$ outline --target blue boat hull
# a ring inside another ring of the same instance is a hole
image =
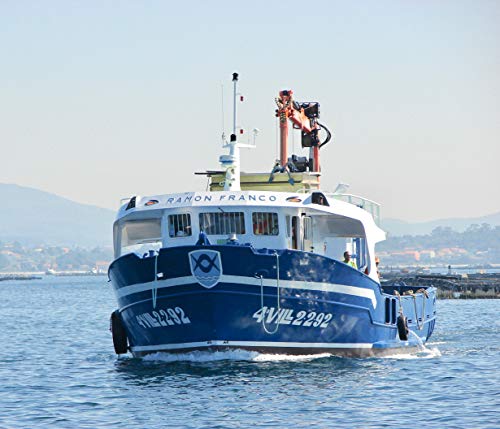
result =
[[[249,246],[190,246],[162,249],[158,256],[141,258],[132,253],[114,261],[108,272],[117,296],[121,318],[127,335],[131,352],[136,356],[159,352],[182,352],[194,350],[222,350],[236,348],[272,353],[307,354],[326,352],[346,356],[366,356],[392,354],[408,350],[427,340],[432,333],[435,321],[435,288],[428,288],[424,294],[398,297],[383,292],[379,284],[360,272],[337,261],[320,255],[292,250],[272,251],[266,249],[256,250]],[[406,341],[400,341],[396,321],[401,308],[412,333]]]

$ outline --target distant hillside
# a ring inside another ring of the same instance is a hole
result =
[[[53,194],[31,188],[10,184],[0,184],[0,199],[2,206],[0,212],[0,242],[17,241],[23,244],[32,245],[40,244],[68,246],[82,246],[86,247],[108,245],[112,245],[112,225],[115,215],[114,211],[89,205],[77,203]]]
[[[390,218],[382,220],[382,228],[391,236],[414,235],[424,235],[429,234],[437,227],[450,227],[459,232],[465,231],[470,225],[486,223],[495,226],[500,225],[500,212],[489,215],[475,218],[455,218],[443,219],[432,221],[416,223],[411,223],[396,219],[390,219]]]

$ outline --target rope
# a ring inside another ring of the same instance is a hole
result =
[[[417,325],[417,329],[420,330],[422,330],[424,325],[424,321],[425,301],[425,296],[423,293],[422,296],[423,301],[422,308],[422,323],[419,322],[417,307],[416,301],[417,295],[412,293],[413,300],[414,304],[415,317]]]
[[[417,324],[417,328],[418,330],[422,330],[424,326],[425,318],[425,302],[428,295],[427,291],[425,289],[421,289],[417,291],[417,293],[422,292],[422,297],[423,301],[422,306],[422,321],[421,323],[419,322],[417,306],[416,301],[417,295],[410,291],[409,293],[413,298],[415,315],[415,319]],[[400,306],[399,313],[403,316],[403,312],[401,300],[401,295],[397,292],[399,291],[394,291],[394,293],[399,299]]]
[[[276,260],[277,268],[277,314],[276,328],[274,330],[270,331],[266,326],[264,310],[264,302],[263,281],[263,277],[264,276],[260,275],[261,287],[261,300],[262,322],[262,326],[264,330],[267,334],[274,334],[278,331],[280,324],[280,294],[279,271],[279,254],[275,251]]]
[[[425,322],[425,312],[426,298],[430,297],[429,296],[428,291],[422,288],[418,290],[417,289],[417,293],[422,292],[422,301],[423,299],[422,306],[422,330]]]
[[[423,301],[422,308],[422,330],[425,322],[425,310],[426,296],[428,296],[424,294],[422,297]]]
[[[400,306],[399,311],[400,314],[403,315],[403,308],[402,304],[401,297],[400,293],[396,290],[394,290],[394,296],[395,294],[398,298]]]
[[[158,266],[158,262],[159,252],[155,257],[155,272],[154,283],[152,289],[152,293],[153,309],[157,308],[156,307],[157,295],[158,269],[157,271]]]
[[[404,312],[403,309],[401,294],[396,290],[394,290],[394,296],[395,294],[398,298],[399,304],[399,315],[404,318],[405,318]]]

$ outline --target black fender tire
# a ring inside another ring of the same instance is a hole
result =
[[[407,322],[407,318],[402,315],[399,315],[397,319],[397,326],[399,337],[401,341],[407,341],[408,339],[408,335],[409,331]]]
[[[114,348],[116,354],[123,354],[127,353],[128,349],[128,345],[127,334],[124,327],[121,316],[118,309],[111,314],[111,329]]]

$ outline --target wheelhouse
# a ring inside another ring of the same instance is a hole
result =
[[[373,260],[375,242],[384,239],[384,233],[375,224],[370,214],[356,206],[319,193],[304,195],[262,192],[254,193],[247,192],[227,193],[219,192],[216,199],[212,194],[188,194],[137,199],[132,208],[129,203],[123,205],[114,226],[114,249],[116,258],[132,252],[142,257],[164,248],[197,244],[201,232],[206,236],[210,244],[218,245],[232,243],[251,245],[256,248],[287,249],[315,253],[340,261],[347,249],[355,258],[359,270],[377,280]]]

